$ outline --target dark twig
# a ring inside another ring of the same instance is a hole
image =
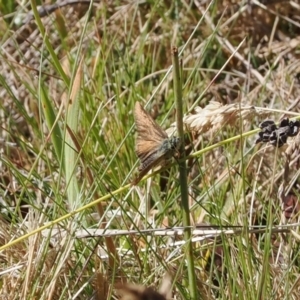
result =
[[[42,18],[46,16],[49,15],[58,9],[69,5],[84,4],[89,4],[92,2],[89,0],[64,0],[66,1],[55,2],[57,3],[41,6],[38,7],[38,13],[41,19]],[[25,25],[28,24],[32,19],[33,21],[34,17],[33,11],[30,11],[24,20],[22,25]],[[100,2],[96,2],[94,3],[98,3]]]

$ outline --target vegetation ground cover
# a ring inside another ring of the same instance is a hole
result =
[[[190,299],[191,295],[187,261],[193,260],[197,299],[299,299],[299,167],[299,139],[297,126],[293,127],[279,147],[269,141],[257,143],[260,124],[268,118],[276,123],[276,137],[283,119],[299,120],[299,9],[300,1],[63,1],[55,3],[33,1],[0,1],[1,14],[0,133],[0,279],[1,299],[117,299],[122,292],[138,299],[156,290],[155,298]],[[183,232],[183,214],[178,163],[175,159],[166,167],[156,169],[136,186],[130,184],[137,171],[138,162],[135,149],[134,105],[139,101],[155,121],[170,135],[176,135],[172,51],[174,46],[178,48],[182,66],[181,73],[188,189],[193,251],[192,258],[188,254]]]

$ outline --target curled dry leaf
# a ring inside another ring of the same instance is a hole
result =
[[[166,300],[171,298],[172,294],[172,288],[171,290],[172,285],[171,278],[170,274],[166,273],[163,278],[159,291],[159,292],[155,291],[152,287],[146,287],[141,285],[129,284],[122,284],[120,283],[115,285],[115,288],[118,290],[121,297],[120,299],[123,300]]]
[[[282,200],[283,204],[283,211],[286,219],[289,219],[294,217],[298,215],[300,210],[300,205],[298,197],[294,194],[293,193],[289,193],[286,197],[285,195]]]
[[[166,300],[165,296],[157,292],[152,288],[150,287],[146,287],[138,285],[128,284],[118,284],[114,287],[118,290],[121,297],[120,299],[123,300]]]

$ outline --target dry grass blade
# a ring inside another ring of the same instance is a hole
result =
[[[81,84],[83,75],[83,69],[84,57],[82,57],[78,65],[77,71],[76,72],[71,90],[70,97],[70,101],[72,102],[68,103],[71,105],[76,99],[77,98],[80,91]],[[67,75],[67,70],[65,70],[65,71]]]
[[[109,287],[109,283],[106,278],[102,273],[98,272],[97,271],[94,284],[95,286],[95,300],[107,300],[107,298]]]
[[[78,205],[77,198],[79,191],[78,183],[76,178],[74,175],[78,161],[78,152],[74,151],[75,147],[72,137],[67,132],[65,140],[65,157],[66,165],[65,163],[66,173],[66,179],[68,183],[67,191],[70,205],[71,209]],[[74,79],[71,89],[70,93],[70,97],[65,104],[67,118],[66,119],[67,126],[71,129],[75,135],[79,130],[80,126],[79,113],[80,115],[80,99],[79,95],[83,72],[83,58],[82,58],[77,68]]]

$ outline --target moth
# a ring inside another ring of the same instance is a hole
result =
[[[135,106],[134,113],[135,122],[137,130],[137,137],[135,150],[137,155],[140,160],[140,165],[138,169],[139,173],[132,183],[132,184],[136,185],[147,172],[154,167],[158,165],[162,165],[166,163],[179,149],[180,145],[180,138],[173,136],[169,138],[167,134],[152,118],[144,109],[140,103],[136,102]]]

